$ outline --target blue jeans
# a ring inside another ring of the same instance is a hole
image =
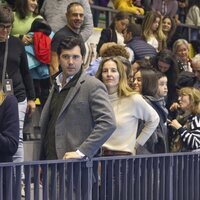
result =
[[[27,101],[26,98],[23,102],[19,102],[18,104],[19,118],[19,142],[17,151],[13,157],[13,161],[16,162],[23,162],[24,160],[24,155],[23,138],[23,132],[24,120],[26,112],[27,106]],[[22,179],[24,179],[24,173],[22,168],[22,175],[21,173]]]

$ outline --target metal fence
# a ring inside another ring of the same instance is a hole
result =
[[[23,163],[10,163],[0,164],[0,200],[17,200],[21,199],[21,166],[24,166],[25,176],[24,185],[25,183],[25,199],[29,200],[33,199],[37,200],[41,199],[46,200],[50,199],[55,200],[128,200],[200,200],[200,154],[196,153],[181,153],[179,154],[169,154],[133,156],[105,157],[100,157],[89,160],[78,161],[76,160],[64,161],[60,160],[52,161],[39,161]]]

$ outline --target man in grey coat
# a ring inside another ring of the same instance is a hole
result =
[[[80,33],[84,41],[85,41],[92,35],[93,27],[93,19],[92,14],[88,0],[75,0],[77,1],[71,0],[45,0],[40,11],[41,15],[46,19],[48,23],[51,27],[54,32],[56,32],[66,25],[66,12],[67,8],[70,3],[77,2],[82,4],[84,8],[85,14],[83,25],[81,27],[81,31]]]
[[[89,76],[84,73],[82,68],[83,58],[85,54],[85,47],[81,38],[70,37],[66,37],[59,43],[57,50],[59,63],[62,70],[55,78],[54,83],[49,96],[41,114],[41,124],[42,142],[40,159],[71,159],[73,158],[80,159],[84,157],[92,158],[98,151],[102,145],[110,136],[116,128],[114,115],[111,104],[110,104],[106,88],[101,82],[94,77]]]

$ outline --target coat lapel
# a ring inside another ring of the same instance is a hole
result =
[[[64,111],[68,106],[73,99],[79,91],[82,83],[84,82],[84,77],[86,76],[82,74],[76,84],[75,87],[71,87],[64,102],[58,117],[59,118]]]

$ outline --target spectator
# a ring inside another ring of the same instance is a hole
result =
[[[200,54],[196,54],[198,55],[194,55],[196,56],[192,58],[192,71],[193,71],[196,78],[196,80],[193,86],[194,87],[198,89],[200,89]]]
[[[85,41],[91,36],[93,28],[93,24],[92,15],[90,7],[88,0],[78,0],[75,2],[73,1],[75,0],[61,0],[57,1],[53,0],[45,0],[40,11],[41,15],[47,20],[47,22],[51,27],[53,32],[55,32],[55,33],[66,25],[66,8],[67,8],[69,4],[74,3],[79,3],[83,6],[84,10],[84,21],[81,27],[80,28],[80,33],[84,41]]]
[[[41,119],[41,131],[42,135],[41,152],[40,159],[69,159],[73,158],[80,159],[86,156],[90,158],[97,154],[97,152],[101,146],[111,135],[115,128],[115,119],[108,97],[106,89],[103,84],[93,77],[85,75],[82,68],[83,58],[85,54],[85,49],[83,41],[79,38],[65,37],[60,43],[57,50],[59,61],[62,71],[55,79],[51,92],[42,112]],[[69,129],[65,127],[71,127]]]
[[[166,47],[166,37],[163,32],[162,29],[162,16],[158,13],[154,11],[149,11],[145,16],[143,20],[142,27],[142,34],[146,42],[153,46],[158,52],[164,48]]]
[[[192,71],[191,64],[191,60],[189,56],[189,42],[188,44],[187,40],[183,39],[179,39],[175,41],[173,45],[173,52],[176,57],[176,59],[178,63],[179,72],[184,71],[190,71],[190,72]]]
[[[186,24],[196,26],[200,26],[200,1],[198,0],[192,0],[190,4],[189,5],[188,11],[186,17]]]
[[[85,11],[83,5],[79,3],[75,2],[68,4],[66,15],[66,20],[67,24],[58,31],[54,36],[52,40],[52,50],[51,55],[50,74],[52,75],[58,72],[59,68],[58,63],[57,48],[60,42],[65,36],[80,37],[81,37],[80,33],[82,25],[83,25],[84,21]]]
[[[184,23],[185,23],[186,17],[186,15],[188,11],[188,4],[189,0],[177,0],[178,4],[178,8],[177,13],[175,17],[176,21],[177,24]]]
[[[160,51],[157,56],[152,59],[151,62],[155,69],[166,75],[166,76],[168,80],[167,85],[168,89],[168,93],[166,101],[166,107],[169,109],[172,103],[176,101],[177,101],[176,83],[179,71],[178,70],[178,65],[176,61],[175,57],[171,51],[167,49],[163,49],[165,50]]]
[[[100,10],[96,9],[92,9],[93,19],[94,27],[98,27],[99,18],[100,14]],[[108,7],[107,6],[109,2],[109,0],[95,0],[93,1],[91,0],[90,3],[92,5],[104,7]]]
[[[176,30],[176,23],[174,19],[175,18],[173,18],[169,16],[164,16],[162,19],[162,30],[166,37],[166,40],[167,46],[170,50],[171,49],[173,44],[172,42],[172,38]]]
[[[138,24],[130,23],[127,27],[127,28],[124,32],[124,37],[126,45],[133,53],[132,52],[133,56],[131,60],[133,64],[136,60],[141,60],[145,58],[148,58],[156,56],[157,53],[155,48],[151,45],[146,42],[146,41],[142,39],[141,34],[142,36],[142,30],[140,25]]]
[[[189,151],[198,150],[199,152],[200,146],[200,92],[199,90],[195,88],[185,87],[180,90],[179,95],[179,104],[180,108],[183,112],[184,113],[180,115],[176,118],[178,119],[169,120],[168,122],[170,127],[171,126],[175,131],[174,136],[175,140],[172,141],[174,141],[180,139],[181,147],[177,150],[182,151]]]
[[[48,96],[50,87],[50,80],[49,67],[51,56],[51,38],[52,38],[54,34],[51,30],[51,27],[47,24],[45,20],[41,18],[36,18],[33,22],[29,31],[28,34],[33,39],[33,43],[30,44],[25,46],[26,54],[27,52],[28,63],[31,75],[33,79],[34,85],[35,87],[36,97],[40,99],[41,106],[42,108]]]
[[[118,12],[115,16],[111,24],[108,28],[102,30],[101,35],[99,41],[97,45],[97,52],[99,55],[101,47],[104,43],[113,42],[118,43],[116,44],[124,45],[124,41],[123,32],[126,28],[129,22],[129,15],[127,13],[123,12]]]
[[[163,16],[168,15],[172,17],[175,17],[176,14],[178,9],[178,4],[177,0],[153,0],[152,3],[152,10],[158,12]]]
[[[102,47],[100,53],[100,57],[99,57],[92,62],[91,63],[87,69],[86,68],[86,73],[92,76],[96,76],[95,75],[102,60],[102,58],[107,57],[115,56],[119,56],[121,57],[120,60],[122,61],[123,58],[128,59],[129,59],[129,54],[124,46],[120,45],[117,44],[112,42],[113,43],[105,43]],[[129,60],[128,62],[130,63]]]
[[[152,4],[151,6],[152,3],[152,0],[141,0],[141,3],[143,7],[145,12],[152,10],[151,9]]]
[[[120,11],[132,13],[138,15],[144,15],[144,9],[138,6],[136,6],[134,5],[134,1],[130,0],[112,0],[113,4],[115,8],[116,9]]]
[[[165,98],[167,94],[167,80],[166,76],[149,67],[139,67],[138,71],[135,74],[133,84],[133,89],[141,94],[150,106],[152,106],[157,113],[160,119],[160,121],[156,129],[151,136],[147,141],[144,146],[145,150],[145,152],[154,153],[165,153],[169,151],[168,143],[168,139],[167,122],[167,118],[168,112],[166,108],[165,107]],[[144,127],[144,121],[140,120],[138,131],[140,134],[140,130]]]
[[[198,27],[200,26],[200,1],[198,0],[192,0],[189,4],[188,11],[186,17],[186,24],[188,25],[192,25]],[[191,33],[191,40],[193,40],[195,42],[200,39],[200,33],[199,28],[192,28]]]
[[[31,36],[27,34],[29,31],[31,27],[32,22],[36,19],[38,18],[42,18],[37,12],[37,7],[38,5],[37,0],[16,0],[15,7],[14,18],[13,27],[12,25],[11,35],[15,36],[20,38],[25,45],[33,43],[32,42],[32,37],[29,37]]]
[[[122,155],[128,155],[132,154],[135,155],[138,147],[143,146],[152,134],[158,124],[159,119],[157,114],[145,101],[142,96],[132,91],[132,89],[128,86],[125,71],[123,65],[117,58],[112,57],[110,58],[105,58],[102,62],[97,72],[96,77],[104,83],[108,91],[109,95],[115,114],[117,122],[117,128],[108,140],[104,143],[103,148],[103,155],[107,156]],[[145,126],[140,133],[139,137],[136,138],[138,123],[139,119],[146,121]]]
[[[14,157],[14,162],[24,162],[23,135],[23,129],[25,113],[27,112],[28,115],[31,115],[35,110],[35,96],[33,83],[28,67],[27,58],[23,43],[17,38],[10,35],[9,36],[14,18],[12,11],[8,6],[0,6],[0,41],[1,39],[0,46],[0,55],[4,55],[7,47],[8,47],[7,65],[6,72],[6,77],[12,79],[13,85],[14,94],[18,100],[19,120],[20,126],[19,133],[20,131],[19,140],[19,144],[18,149]],[[1,56],[0,61],[0,66],[3,66],[4,58],[5,57]],[[0,75],[2,78],[2,70]],[[24,178],[22,174],[22,179]]]
[[[18,147],[19,137],[19,121],[18,108],[17,101],[16,97],[11,95],[6,95],[1,89],[0,94],[0,143],[1,147],[0,152],[0,163],[3,162],[10,162],[14,161],[12,156],[16,153]]]
[[[19,121],[18,106],[16,97],[12,95],[6,95],[1,88],[0,93],[0,146],[1,144],[0,153],[0,163],[5,162],[12,162],[13,160],[13,156],[17,150],[18,146],[19,138]],[[1,189],[1,197],[4,199],[9,199],[10,195],[8,191],[6,186],[8,185],[9,181],[8,182],[9,179],[6,174],[5,168],[2,168],[3,175],[1,178],[1,185],[2,183],[4,184],[0,186],[2,187],[3,185],[3,189]]]

